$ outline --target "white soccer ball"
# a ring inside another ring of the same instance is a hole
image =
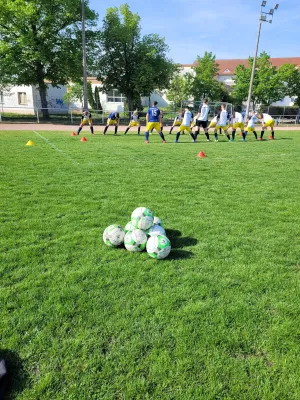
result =
[[[146,248],[148,253],[150,257],[157,259],[162,259],[166,258],[169,254],[171,250],[171,243],[169,239],[164,235],[155,235],[150,237],[148,240]]]
[[[135,209],[132,214],[131,217],[131,222],[133,226],[137,229],[147,230],[148,229],[153,225],[153,214],[151,210],[147,208],[143,207],[138,207],[140,208]]]
[[[166,234],[165,230],[162,226],[158,225],[153,225],[152,227],[147,230],[147,235],[151,236],[158,235],[162,235],[166,236]]]
[[[116,224],[112,225],[111,225],[105,229],[103,233],[103,237],[104,243],[108,246],[113,247],[117,247],[121,245],[123,243],[124,239],[125,233],[122,227]]]
[[[164,227],[163,221],[159,218],[156,216],[154,216],[154,223],[153,221],[154,225],[159,225],[163,227]]]
[[[133,230],[135,231],[128,231],[125,236],[124,241],[125,248],[129,251],[134,252],[139,252],[143,251],[146,247],[147,242],[147,238],[146,234],[143,230],[137,229]]]
[[[131,222],[128,222],[125,227],[124,229],[125,233],[125,234],[129,231],[133,231],[135,229]]]

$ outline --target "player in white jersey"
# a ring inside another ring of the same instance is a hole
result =
[[[247,132],[248,134],[249,132],[253,132],[254,135],[257,140],[257,134],[255,129],[255,125],[257,121],[257,117],[255,112],[253,111],[252,110],[251,115],[247,123],[246,133]]]
[[[204,130],[207,140],[208,141],[210,141],[208,130],[208,118],[210,110],[210,109],[207,103],[208,103],[208,100],[206,98],[203,102],[202,106],[199,107],[198,113],[196,117],[196,123],[197,129],[194,134],[196,139],[197,139],[197,137],[200,132],[200,128],[201,126]]]
[[[221,106],[221,110],[217,115],[217,123],[215,127],[214,133],[215,137],[215,141],[218,142],[218,130],[221,129],[224,131],[228,139],[230,140],[230,137],[227,130],[227,127],[228,113],[227,113],[225,104],[222,104]]]
[[[170,130],[169,134],[171,134],[175,126],[180,126],[182,122],[182,112],[178,113],[175,117],[175,120],[174,118],[173,124]]]
[[[133,127],[138,126],[138,135],[140,135],[140,131],[141,127],[139,117],[138,111],[137,110],[132,113],[130,122],[126,129],[124,133],[125,136],[132,126]]]
[[[264,113],[262,114],[258,114],[258,118],[261,119],[262,119],[262,129],[260,138],[257,140],[261,140],[260,141],[263,139],[264,131],[266,128],[267,130],[269,126],[271,129],[271,135],[269,138],[270,140],[274,140],[274,127],[275,123],[274,119],[268,114]]]
[[[186,131],[190,134],[193,139],[194,143],[196,142],[196,137],[193,133],[191,129],[191,125],[193,118],[193,114],[189,109],[189,107],[186,107],[184,112],[182,115],[182,123],[180,126],[179,130],[176,135],[176,138],[175,143],[178,143],[179,138],[181,133],[183,133]]]
[[[241,140],[245,141],[246,134],[245,133],[245,128],[244,119],[243,115],[239,112],[235,111],[234,113],[233,111],[233,118],[232,137],[232,141],[235,141],[235,136],[237,128],[238,129],[240,129],[243,136],[243,139]]]

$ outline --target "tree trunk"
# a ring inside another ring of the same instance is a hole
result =
[[[133,111],[132,108],[132,93],[130,92],[128,92],[127,95],[128,112],[129,118],[131,117],[131,111]]]
[[[43,81],[43,84],[39,84],[39,92],[41,101],[41,105],[42,109],[43,118],[48,119],[49,119],[48,103],[47,98],[47,88]]]

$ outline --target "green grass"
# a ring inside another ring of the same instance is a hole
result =
[[[275,141],[255,142],[251,136],[247,143],[227,143],[222,135],[219,143],[206,143],[202,136],[195,146],[185,134],[178,145],[173,144],[174,136],[167,135],[168,144],[161,145],[158,135],[152,135],[148,146],[135,134],[113,137],[111,131],[107,137],[96,135],[92,138],[85,127],[86,144],[64,132],[39,132],[48,142],[33,132],[1,132],[0,287],[0,350],[6,354],[12,374],[11,398],[23,399],[130,400],[136,399],[183,400],[295,400],[300,398],[300,320],[299,316],[300,228],[300,136],[298,132],[277,132]],[[165,222],[174,249],[169,258],[160,262],[149,258],[146,253],[133,254],[121,249],[110,249],[102,242],[102,231],[112,223],[127,224],[132,211],[139,206],[148,206]],[[195,156],[202,149],[208,156],[200,160]],[[34,147],[24,146],[30,138],[36,143]]]

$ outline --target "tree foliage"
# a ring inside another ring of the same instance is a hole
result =
[[[300,108],[300,71],[298,67],[296,65],[292,64],[284,64],[279,68],[278,73],[278,74],[280,78],[285,84],[285,95],[289,96],[290,97],[296,97],[295,101],[295,105],[299,106]]]
[[[171,78],[176,68],[175,64],[167,58],[168,47],[162,38],[154,34],[141,37],[140,16],[131,12],[128,4],[122,4],[120,8],[114,7],[108,8],[104,19],[102,28],[99,33],[99,51],[95,66],[97,74],[97,78],[103,83],[103,90],[107,92],[112,89],[117,89],[127,97],[128,108],[132,109],[134,99],[142,96],[149,95],[154,89],[163,89],[168,87]]]
[[[43,108],[47,108],[47,99],[46,95],[47,87],[46,80],[50,81],[54,87],[63,84],[67,84],[70,79],[74,81],[82,76],[81,47],[81,0],[0,0],[0,74],[9,75],[11,82],[16,84],[33,85],[37,87],[39,91]],[[90,29],[94,26],[97,16],[88,6],[87,0],[85,6],[87,25],[87,38],[88,44],[93,35]],[[44,114],[46,117],[48,111],[44,110]]]
[[[192,88],[191,83],[193,79],[193,75],[189,73],[181,74],[178,71],[174,76],[170,83],[170,86],[168,91],[167,92],[167,96],[168,100],[172,102],[175,108],[180,107],[181,105],[182,100],[188,100],[191,98],[192,94]]]
[[[220,100],[220,85],[217,80],[217,76],[219,71],[219,66],[216,62],[216,57],[210,52],[205,52],[204,57],[197,56],[197,64],[193,68],[195,75],[192,84],[192,94],[195,100],[199,100],[207,98],[211,101]]]

